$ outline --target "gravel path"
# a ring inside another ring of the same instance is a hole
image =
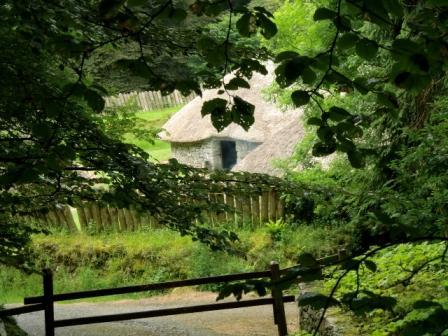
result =
[[[272,305],[261,306],[172,316],[133,320],[119,322],[95,324],[60,328],[56,329],[56,336],[175,336],[277,336],[277,329],[273,322],[272,311]],[[138,300],[126,300],[109,302],[93,303],[82,302],[71,304],[55,304],[55,318],[59,319],[86,316],[112,314],[173,307],[187,305],[207,304],[215,302],[216,294],[200,292],[189,292],[178,294],[174,294]],[[43,312],[37,312],[18,316],[17,320],[19,325],[32,336],[44,336],[43,317]],[[289,331],[295,330],[297,322],[297,309],[295,303],[285,304]]]

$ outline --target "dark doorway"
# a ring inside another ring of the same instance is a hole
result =
[[[235,165],[237,161],[237,157],[236,146],[235,141],[222,141],[220,142],[221,148],[222,168],[228,170],[229,170]]]

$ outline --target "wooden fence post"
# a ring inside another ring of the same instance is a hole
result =
[[[51,269],[43,269],[43,283],[44,295],[43,299],[44,307],[45,331],[46,336],[55,336],[54,319],[54,311],[53,288],[53,275]]]
[[[266,222],[269,220],[269,192],[265,191],[261,194],[260,209],[260,222],[264,224]]]
[[[258,195],[253,195],[255,196],[251,196],[251,202],[252,220],[252,224],[254,229],[259,228],[260,226],[260,217],[261,219],[260,212],[260,196]]]
[[[280,273],[279,264],[273,260],[270,265],[271,276],[272,290],[273,305],[274,321],[277,326],[278,330],[278,336],[286,336],[288,332],[287,331],[287,326],[284,306],[283,299],[283,295],[282,291],[276,284],[280,278]]]

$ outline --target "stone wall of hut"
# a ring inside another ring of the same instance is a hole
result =
[[[234,140],[236,145],[237,157],[237,163],[241,160],[251,151],[257,147],[259,143],[240,140],[215,138],[210,138],[199,142],[183,143],[171,143],[171,149],[172,157],[184,164],[199,168],[222,169],[222,158],[220,141],[225,140],[230,141]]]

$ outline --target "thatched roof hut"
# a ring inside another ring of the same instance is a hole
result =
[[[203,97],[197,97],[185,106],[173,116],[169,120],[163,127],[164,131],[159,135],[162,139],[171,142],[172,154],[179,162],[198,167],[208,167],[212,169],[228,169],[253,172],[266,173],[277,176],[280,172],[273,165],[273,160],[289,157],[292,153],[297,142],[302,138],[304,133],[301,118],[303,110],[299,109],[283,111],[273,103],[263,99],[263,89],[267,88],[273,79],[271,73],[266,76],[256,73],[249,82],[251,89],[242,88],[232,93],[255,105],[255,121],[248,131],[236,124],[231,124],[219,133],[213,126],[209,115],[202,117],[201,110],[203,103],[208,100],[218,97],[226,99],[226,94],[218,95],[216,90],[207,90],[203,93]]]

